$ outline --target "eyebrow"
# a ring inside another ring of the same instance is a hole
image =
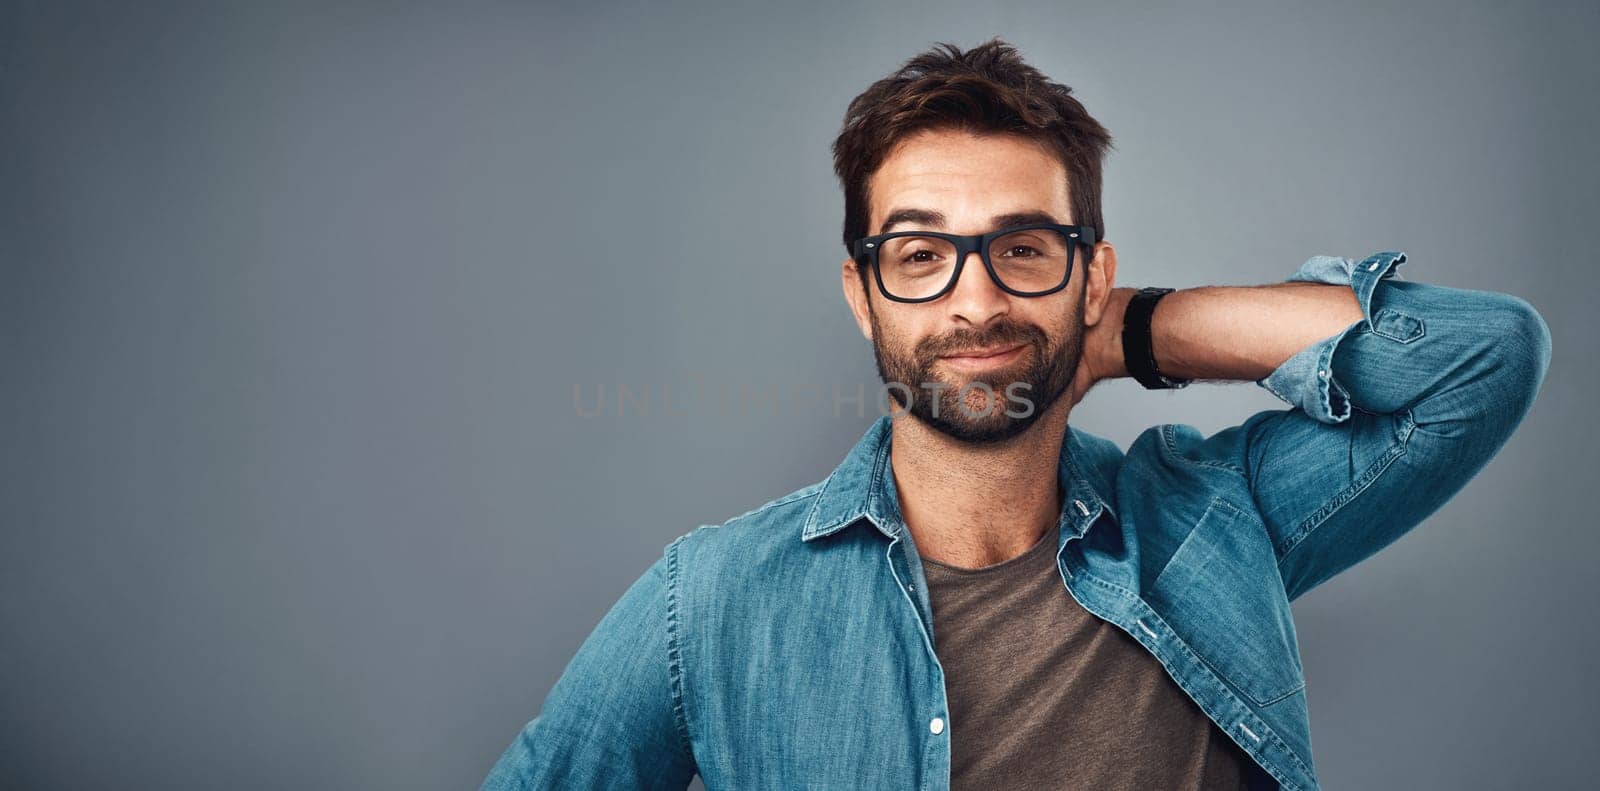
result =
[[[947,217],[941,212],[933,210],[914,208],[901,208],[893,211],[887,216],[878,231],[879,234],[888,233],[895,225],[913,224],[938,229],[946,228]],[[1043,223],[1063,224],[1052,215],[1043,211],[1034,210],[997,215],[990,220],[993,228],[1006,228],[1019,225]]]

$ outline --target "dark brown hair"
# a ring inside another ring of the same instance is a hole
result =
[[[941,43],[905,62],[896,72],[872,84],[848,105],[842,130],[832,146],[835,170],[845,193],[843,240],[848,253],[854,240],[868,235],[869,209],[866,184],[895,144],[910,133],[933,128],[955,128],[977,133],[1011,133],[1035,140],[1056,153],[1066,168],[1074,224],[1093,227],[1097,239],[1104,239],[1105,231],[1101,208],[1102,161],[1112,145],[1110,133],[1089,114],[1067,86],[1052,81],[1024,61],[1014,48],[996,37],[965,52],[953,44]]]

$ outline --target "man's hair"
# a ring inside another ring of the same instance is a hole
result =
[[[897,71],[873,84],[849,103],[841,132],[833,144],[834,167],[845,194],[843,240],[848,253],[854,240],[868,235],[869,207],[866,184],[890,151],[904,136],[927,129],[952,128],[977,133],[1011,133],[1035,140],[1056,153],[1066,168],[1074,224],[1093,227],[1097,240],[1106,237],[1101,208],[1102,161],[1112,142],[1109,132],[1089,114],[1067,86],[1052,81],[1021,58],[1016,49],[996,37],[965,52],[953,44],[941,43],[905,62]]]

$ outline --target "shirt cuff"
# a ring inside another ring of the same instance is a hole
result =
[[[1322,423],[1336,424],[1348,420],[1350,412],[1348,393],[1333,375],[1331,362],[1340,343],[1364,325],[1371,327],[1373,295],[1380,281],[1399,277],[1396,268],[1406,261],[1406,253],[1397,251],[1387,251],[1373,254],[1359,261],[1344,257],[1320,255],[1311,257],[1284,282],[1304,281],[1348,286],[1354,290],[1364,317],[1335,335],[1312,344],[1291,357],[1267,376],[1255,382],[1293,407],[1299,407],[1308,415]]]

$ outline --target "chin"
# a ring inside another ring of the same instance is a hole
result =
[[[951,396],[950,403],[941,403],[939,417],[934,417],[931,410],[920,407],[913,409],[911,414],[928,427],[961,442],[976,444],[993,444],[1011,439],[1025,432],[1036,423],[1041,411],[1037,407],[1026,416],[1016,417],[1006,414],[1007,410],[1017,410],[1016,406],[1005,402],[1003,388],[996,388],[998,402],[992,415],[968,416]]]

